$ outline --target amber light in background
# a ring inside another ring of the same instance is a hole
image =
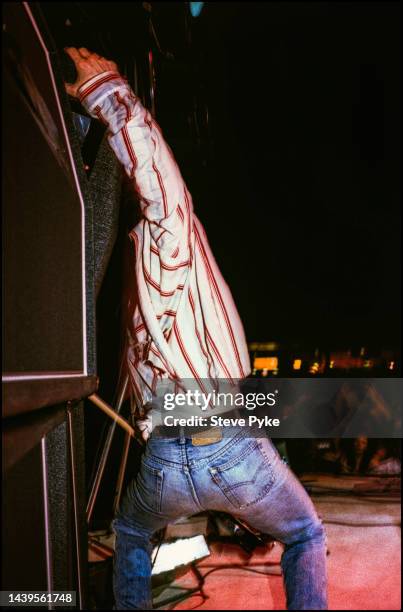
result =
[[[276,357],[255,357],[253,367],[257,370],[266,370],[270,371],[277,370],[278,368],[278,358]]]
[[[301,369],[302,361],[301,359],[294,359],[293,364],[293,369],[295,370],[299,370]]]

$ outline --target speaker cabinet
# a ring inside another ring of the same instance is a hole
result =
[[[85,195],[86,176],[79,159],[79,146],[74,141],[74,130],[63,81],[57,68],[57,57],[43,20],[35,3],[5,3],[3,14],[3,247],[3,354],[4,412],[8,416],[65,400],[83,397],[95,385],[95,332],[93,216],[92,200]]]
[[[76,609],[86,609],[88,576],[87,563],[87,533],[85,515],[84,448],[83,402],[74,406],[68,405],[55,406],[3,422],[3,483],[2,560],[2,590],[63,591],[76,591]]]

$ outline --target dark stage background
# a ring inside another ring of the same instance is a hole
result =
[[[399,64],[398,3],[293,3],[221,3],[211,14],[209,40],[215,40],[208,50],[215,146],[214,177],[198,207],[217,257],[235,295],[249,340],[269,339],[323,345],[379,344],[395,346],[399,341],[400,294],[399,281]]]
[[[324,344],[378,344],[394,346],[398,343],[400,300],[399,275],[400,61],[400,2],[207,2],[198,18],[192,19],[192,46],[185,47],[183,22],[187,3],[154,3],[153,23],[162,49],[173,52],[175,59],[157,64],[156,87],[156,116],[176,154],[193,194],[196,211],[205,225],[212,247],[239,307],[249,340],[273,339]],[[59,17],[70,16],[78,44],[100,47],[93,30],[101,34],[110,54],[124,65],[138,48],[141,3],[83,3],[59,3],[53,10]],[[189,141],[186,113],[193,83],[199,81],[198,91],[208,104],[209,127],[206,168],[198,164]],[[79,22],[73,17],[79,6]]]
[[[153,37],[156,118],[175,153],[194,200],[196,213],[204,224],[218,262],[237,303],[249,341],[275,341],[325,347],[371,346],[398,349],[400,339],[400,140],[400,2],[208,2],[197,19],[190,16],[187,3],[152,2],[152,20],[158,44]],[[83,46],[116,60],[130,79],[132,58],[144,52],[148,38],[146,23],[149,13],[142,3],[41,3],[58,44]],[[98,300],[98,364],[101,396],[112,402],[117,378],[121,307],[123,243],[128,230],[127,211],[122,207],[120,232]],[[106,422],[103,416],[88,408],[87,427],[97,439]],[[89,470],[97,453],[89,445]]]

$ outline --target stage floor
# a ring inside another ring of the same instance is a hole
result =
[[[329,610],[401,610],[401,569],[400,501],[396,495],[368,496],[357,495],[355,491],[382,486],[392,493],[396,492],[397,479],[377,479],[307,475],[302,479],[313,488],[312,498],[325,524],[328,538]],[[271,551],[258,547],[250,558],[238,546],[216,543],[211,545],[211,555],[197,564],[202,575],[217,567],[205,580],[204,590],[208,598],[205,602],[196,594],[175,605],[160,609],[190,610],[194,609],[217,610],[278,610],[285,609],[285,598],[278,563],[280,559],[282,548],[277,542]],[[174,586],[193,588],[197,583],[195,576],[190,571],[175,582]],[[257,572],[270,571],[277,575],[263,575]],[[240,566],[235,568],[227,568],[228,564]],[[174,594],[167,591],[166,595]]]

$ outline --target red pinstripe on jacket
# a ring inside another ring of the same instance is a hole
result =
[[[250,373],[250,362],[243,328],[230,291],[222,276],[212,253],[203,227],[193,210],[193,203],[170,148],[164,139],[159,126],[131,89],[126,80],[117,73],[108,71],[93,77],[79,88],[79,99],[90,115],[103,121],[108,127],[109,143],[133,182],[140,200],[142,219],[130,233],[135,251],[135,272],[139,296],[133,322],[134,338],[131,333],[127,357],[132,387],[135,394],[144,403],[150,401],[158,381],[167,378],[174,380],[194,379],[203,391],[211,390],[217,380],[243,378]],[[147,348],[142,357],[138,347]]]

